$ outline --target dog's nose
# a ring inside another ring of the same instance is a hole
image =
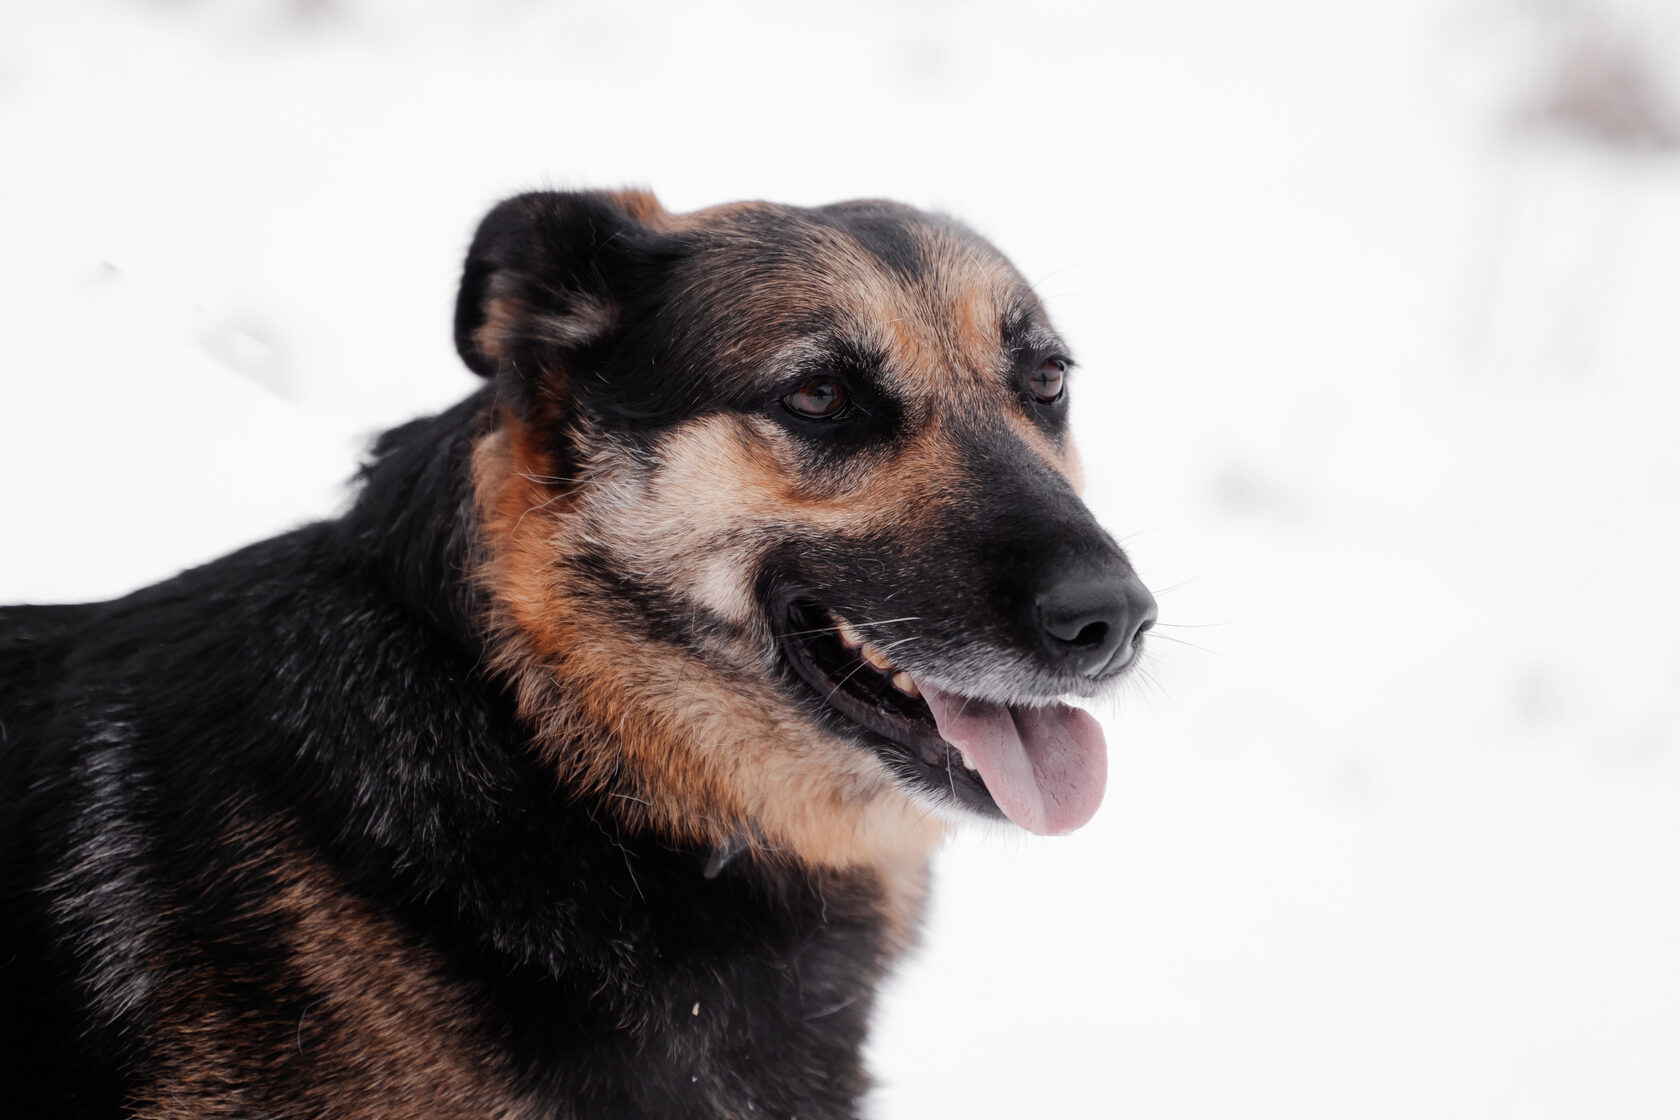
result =
[[[1156,623],[1155,599],[1124,561],[1100,564],[1084,563],[1064,566],[1035,598],[1039,630],[1048,653],[1055,662],[1086,676],[1096,677],[1131,660],[1138,637]]]

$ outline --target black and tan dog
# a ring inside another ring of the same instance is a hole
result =
[[[932,852],[949,817],[1003,817],[1040,834],[1075,829],[1097,808],[1106,770],[1096,723],[1060,697],[1096,694],[1131,664],[1154,607],[1124,556],[1077,498],[1078,469],[1066,434],[1068,353],[1024,281],[994,249],[953,221],[876,201],[807,210],[753,203],[673,216],[645,193],[527,194],[495,208],[473,241],[457,308],[457,347],[488,384],[449,412],[396,429],[379,440],[348,514],[273,539],[111,603],[0,609],[0,743],[4,743],[0,985],[8,1114],[65,1117],[850,1117],[867,1082],[858,1060],[876,983],[915,933]]]

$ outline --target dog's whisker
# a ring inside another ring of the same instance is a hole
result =
[[[1155,627],[1168,627],[1177,629],[1188,628],[1214,628],[1232,625],[1247,621],[1247,619],[1234,619],[1225,621],[1197,624],[1188,624],[1159,621],[1155,623]]]
[[[1075,262],[1055,269],[1033,281],[1027,286],[1036,293],[1040,285],[1068,271],[1083,268],[1091,268],[1096,266],[1088,262]]]
[[[857,665],[840,680],[829,693],[827,698],[830,702],[843,686],[864,667],[869,666],[869,662],[860,656]],[[918,639],[919,636],[911,636],[887,644],[885,648],[892,648]]]
[[[1154,675],[1144,666],[1140,665],[1137,670],[1141,675],[1139,679],[1147,684],[1163,700],[1169,703],[1174,703],[1173,699],[1166,689]],[[1154,705],[1148,700],[1149,694],[1146,690],[1143,694],[1147,703],[1150,703],[1150,711],[1154,712]]]
[[[1151,633],[1151,639],[1170,641],[1227,660],[1231,660],[1228,656],[1215,650],[1173,635],[1157,633]]]
[[[899,618],[857,623],[847,623],[855,628],[878,627],[896,623],[918,621],[921,616],[906,616]],[[837,625],[790,632],[776,632],[777,637],[788,637],[830,632],[836,632],[840,629]]]
[[[846,683],[869,663],[860,657],[857,664],[847,675],[837,682],[826,698],[827,702],[832,702],[834,697]]]
[[[1178,582],[1165,587],[1152,589],[1153,594],[1157,597],[1168,594],[1196,583],[1206,578],[1209,573],[1205,572],[1189,577]]]

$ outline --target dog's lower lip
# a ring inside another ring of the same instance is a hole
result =
[[[809,599],[795,599],[783,611],[788,625],[782,647],[795,671],[832,706],[870,729],[912,748],[933,746],[929,739],[938,740],[936,725],[911,676],[893,663],[883,648],[890,649],[893,642],[871,640],[865,633],[868,624],[859,627]],[[858,712],[859,703],[867,706],[868,712]],[[858,719],[860,714],[880,717]]]
[[[891,642],[870,639],[871,627],[850,622],[808,597],[787,597],[773,616],[784,621],[779,643],[785,662],[831,712],[875,738],[878,753],[895,755],[897,768],[910,770],[920,783],[986,815],[1001,815],[967,753],[944,739],[911,674],[890,663]]]

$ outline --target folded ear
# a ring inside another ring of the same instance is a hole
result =
[[[516,196],[497,205],[480,224],[468,254],[456,307],[455,334],[457,349],[468,366],[485,378],[507,373],[523,380],[562,369],[568,353],[607,344],[622,326],[623,304],[648,269],[646,249],[665,213],[651,193],[623,192],[538,192]]]

